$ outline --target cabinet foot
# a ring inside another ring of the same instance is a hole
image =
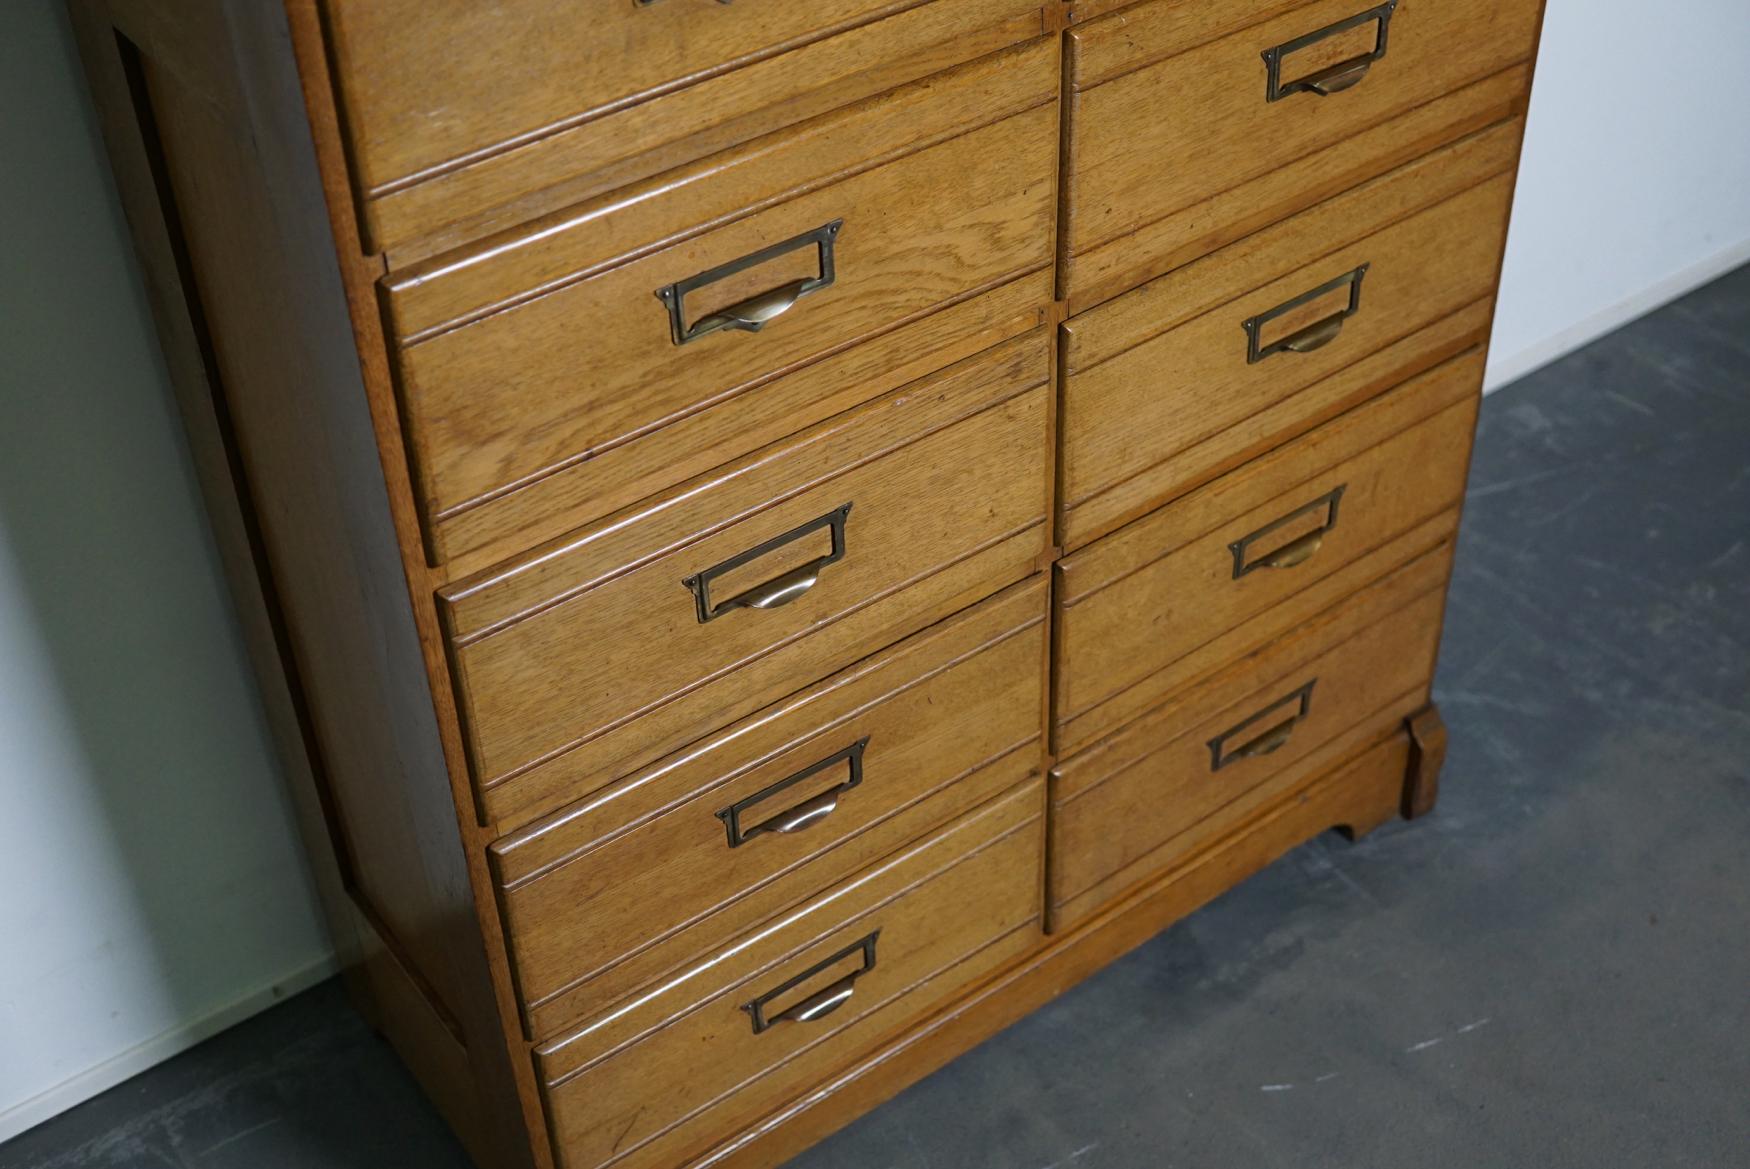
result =
[[[1447,748],[1447,730],[1436,705],[1430,704],[1408,718],[1406,724],[1410,739],[1410,754],[1405,781],[1402,814],[1404,818],[1413,820],[1429,813],[1437,802],[1440,775]]]

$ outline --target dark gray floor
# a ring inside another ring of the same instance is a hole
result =
[[[1391,824],[1357,846],[1322,837],[796,1161],[790,1169],[1157,1169],[1168,1167],[1717,1167],[1750,1165],[1750,269],[1742,270],[1486,401],[1438,689],[1454,737],[1438,812],[1415,825]],[[325,985],[0,1148],[0,1169],[171,1166],[205,1169],[459,1169],[466,1161],[386,1051]]]

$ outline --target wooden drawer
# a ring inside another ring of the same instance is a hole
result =
[[[1395,6],[1358,0],[1320,0],[1292,5],[1244,0],[1151,0],[1083,24],[1070,33],[1068,69],[1072,82],[1061,281],[1075,311],[1185,262],[1462,135],[1523,110],[1540,13],[1536,0],[1398,0]],[[1342,78],[1325,74],[1328,97],[1300,84],[1337,65],[1362,63],[1383,43],[1384,51],[1352,87],[1339,92]],[[1280,51],[1279,96],[1272,100],[1270,55]]]
[[[737,934],[832,885],[1039,771],[1046,587],[1039,575],[769,710],[761,712],[497,843],[491,852],[514,970],[532,1035],[548,1034],[583,1015],[588,1004],[613,1001],[724,945]]]
[[[368,246],[390,250],[436,232],[473,233],[639,179],[1041,33],[1040,0],[813,0],[806,4],[741,3],[731,6],[685,0],[498,0],[325,0],[333,66]]]
[[[384,280],[404,418],[431,554],[438,560],[474,553],[470,563],[521,550],[863,401],[1039,322],[1050,295],[1052,174],[1056,149],[1055,46],[1038,41],[802,126],[797,130],[495,240],[396,272]],[[734,318],[760,328],[713,327]]]
[[[564,1169],[675,1165],[814,1087],[832,1071],[1038,944],[1042,784],[1035,779],[792,913],[751,932],[716,957],[640,998],[627,1001],[537,1052],[557,1160]]]
[[[1419,377],[1059,562],[1054,736],[1059,756],[1070,754],[1147,709],[1184,683],[1263,644],[1453,533],[1464,486],[1482,373],[1482,355],[1473,352]]]
[[[1073,319],[1064,328],[1061,543],[1074,548],[1358,402],[1485,340],[1505,231],[1521,122],[1494,127],[1319,205]]]
[[[467,751],[489,821],[511,816],[528,803],[517,789],[575,797],[782,697],[1034,572],[1045,550],[1047,339],[1040,328],[776,446],[507,567],[443,590],[441,598]]]
[[[1291,633],[1182,692],[1101,743],[1063,763],[1052,773],[1048,918],[1054,932],[1085,916],[1127,888],[1178,863],[1203,844],[1237,827],[1275,796],[1329,769],[1334,762],[1402,727],[1403,720],[1426,704],[1438,645],[1452,544],[1446,543]]]

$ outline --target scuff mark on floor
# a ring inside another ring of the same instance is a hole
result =
[[[1053,1162],[1041,1169],[1059,1169],[1072,1164],[1100,1147],[1098,1142],[1093,1142],[1075,1150],[1062,1160]]]
[[[1422,1041],[1404,1049],[1406,1054],[1416,1053],[1436,1046],[1448,1039],[1467,1034],[1487,1025],[1491,1020],[1488,1016],[1457,1028],[1450,1036],[1439,1036]]]

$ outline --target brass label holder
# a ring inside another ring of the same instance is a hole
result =
[[[861,785],[864,774],[864,756],[870,738],[866,736],[854,743],[716,812],[726,829],[728,847],[736,848],[764,833],[790,834],[813,826],[835,810],[840,797]],[[742,818],[750,810],[791,788],[840,764],[848,764],[847,778],[791,808],[755,824],[745,825]]]
[[[1363,282],[1372,264],[1364,264],[1241,323],[1248,337],[1247,365],[1257,364],[1280,352],[1310,353],[1336,340],[1347,320],[1360,311]],[[1267,344],[1263,342],[1264,328],[1272,322],[1345,286],[1349,293],[1347,306],[1294,333]]]
[[[783,1022],[811,1022],[829,1015],[850,1000],[857,980],[874,969],[877,961],[876,946],[881,930],[877,929],[742,1006],[751,1015],[753,1034],[758,1035]],[[861,954],[859,967],[816,994],[774,1015],[768,1015],[767,1010],[772,1002],[848,957]]]
[[[1326,96],[1351,88],[1362,80],[1375,62],[1385,57],[1388,49],[1390,24],[1398,6],[1398,0],[1391,1],[1264,51],[1262,55],[1267,67],[1267,103],[1273,103],[1302,92]],[[1328,38],[1375,21],[1378,27],[1375,46],[1371,52],[1355,57],[1286,84],[1282,80],[1283,63],[1294,53]]]
[[[1320,549],[1325,536],[1336,526],[1339,516],[1339,507],[1348,484],[1342,484],[1228,545],[1233,561],[1232,579],[1237,580],[1259,569],[1288,569],[1302,564]],[[1253,555],[1254,545],[1308,515],[1320,511],[1327,513],[1318,526],[1278,547],[1257,556]]]
[[[684,579],[681,583],[694,594],[698,623],[705,624],[739,608],[770,609],[790,603],[812,589],[824,568],[843,559],[846,554],[845,525],[853,504],[848,502],[830,512]],[[714,601],[711,594],[712,582],[724,575],[823,528],[831,532],[831,551],[769,581],[723,601]]]
[[[655,294],[668,310],[673,344],[681,347],[723,330],[759,332],[774,319],[789,311],[800,299],[831,286],[836,282],[835,243],[845,221],[836,219],[817,228],[661,288]],[[818,275],[792,280],[687,324],[685,298],[689,293],[806,247],[815,247],[818,255]]]
[[[1268,705],[1208,742],[1211,755],[1210,772],[1217,772],[1238,761],[1272,754],[1287,744],[1294,730],[1309,714],[1312,695],[1317,682],[1315,677],[1282,698]],[[1244,741],[1230,748],[1229,742],[1243,736]],[[1266,724],[1262,730],[1255,730],[1260,724]],[[1286,710],[1286,717],[1278,718]]]

